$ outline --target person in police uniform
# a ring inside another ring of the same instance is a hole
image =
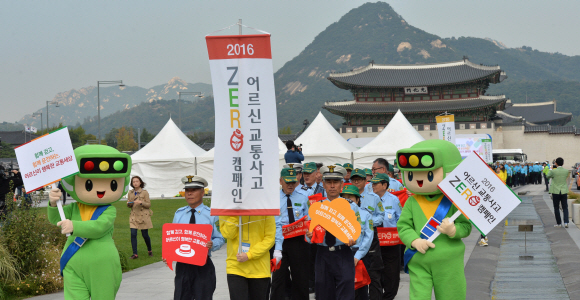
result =
[[[355,295],[354,287],[355,267],[355,257],[350,247],[355,245],[356,241],[351,239],[348,244],[345,244],[327,231],[325,234],[324,241],[318,245],[316,260],[315,271],[317,275],[315,279],[315,291],[317,300],[354,299]],[[323,185],[328,197],[324,202],[337,199],[342,189],[343,181],[347,171],[341,166],[326,166],[321,168],[323,179]],[[305,237],[309,243],[311,242],[312,232],[308,232]],[[356,216],[360,216],[359,212],[355,211]]]
[[[199,300],[212,299],[216,286],[216,274],[214,265],[211,259],[211,252],[219,250],[225,242],[219,228],[219,217],[210,215],[210,208],[203,204],[204,189],[208,184],[206,180],[200,176],[185,176],[181,180],[184,185],[185,193],[185,198],[188,205],[180,208],[176,212],[174,216],[173,223],[189,224],[208,224],[213,226],[211,240],[206,244],[209,250],[207,260],[205,265],[199,266],[177,262],[175,272],[175,281],[174,300]],[[168,263],[164,257],[163,262]]]
[[[305,300],[309,298],[308,284],[309,272],[309,265],[305,262],[309,255],[309,244],[305,241],[303,236],[294,237],[285,239],[281,228],[285,225],[291,224],[308,215],[308,198],[294,189],[297,187],[296,169],[285,168],[281,170],[280,181],[282,188],[280,192],[280,215],[275,217],[276,223],[276,236],[273,255],[277,264],[281,261],[280,269],[276,271],[272,274],[272,283],[270,299],[285,299],[286,280],[288,276],[288,269],[289,267],[292,280],[292,295],[291,299],[296,300],[300,299]]]
[[[377,158],[373,163],[372,168],[372,172],[375,177],[377,173],[378,174],[388,174],[390,171],[391,175],[394,171],[393,166],[389,164],[387,160],[383,158]],[[402,184],[397,180],[389,176],[389,187],[388,192],[393,192],[402,190],[404,188]],[[370,184],[365,187],[365,191],[371,193],[373,192],[372,184],[371,186]]]
[[[318,170],[315,162],[311,162],[304,164],[302,171],[302,175],[304,179],[304,184],[297,191],[303,194],[307,197],[318,193],[322,193],[323,189],[322,185],[316,182]]]
[[[382,295],[381,276],[383,265],[381,256],[380,243],[378,237],[378,232],[376,228],[382,226],[385,213],[381,200],[376,194],[364,191],[364,189],[366,182],[366,173],[361,169],[354,169],[351,175],[351,183],[360,191],[364,192],[358,196],[360,197],[359,206],[363,209],[367,210],[371,215],[373,223],[373,237],[369,252],[368,253],[363,261],[371,279],[369,290],[370,299],[380,299]]]
[[[382,272],[381,280],[383,289],[382,299],[394,299],[397,294],[400,280],[401,256],[400,245],[395,245],[393,246],[381,246],[382,261],[384,265]],[[374,193],[379,196],[385,211],[385,216],[383,222],[383,227],[397,227],[397,222],[401,214],[402,208],[399,199],[395,196],[388,192],[390,179],[386,174],[382,174],[378,173],[371,181],[373,186]]]
[[[303,170],[303,164],[297,163],[291,163],[283,165],[283,168],[294,169],[296,172],[297,183],[298,183],[296,187],[297,190],[301,190],[304,181],[303,180],[302,172]]]
[[[364,169],[364,170],[366,177],[367,184],[368,182],[369,184],[373,176],[371,169],[367,168]]]
[[[347,200],[350,204],[352,209],[359,213],[359,222],[361,226],[361,236],[357,239],[357,243],[351,248],[354,254],[354,264],[357,265],[359,260],[362,260],[370,276],[371,271],[368,270],[368,266],[374,265],[376,258],[380,259],[380,252],[369,252],[375,240],[373,236],[373,230],[374,226],[371,211],[361,205],[359,190],[355,185],[344,185],[340,196]],[[355,290],[355,300],[365,300],[369,299],[369,286],[368,285]],[[380,294],[375,294],[370,299],[380,299]],[[343,299],[339,295],[338,299]],[[380,271],[379,273],[379,280],[380,278]]]
[[[353,165],[350,163],[345,163],[343,166],[343,167],[346,171],[347,172],[345,178],[344,176],[344,181],[345,183],[349,183],[351,182],[350,180],[353,169]]]

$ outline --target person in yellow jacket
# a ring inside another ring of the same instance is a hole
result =
[[[505,185],[507,178],[507,173],[503,164],[497,166],[496,170],[495,170],[498,176],[503,182]]]
[[[270,258],[269,251],[273,246],[275,242],[276,225],[274,216],[242,216],[242,242],[241,249],[239,249],[239,216],[222,216],[219,223],[223,237],[227,240],[227,253],[226,266],[227,279],[231,300],[266,300],[268,287],[270,279]]]

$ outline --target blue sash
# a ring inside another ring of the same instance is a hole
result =
[[[63,276],[63,271],[66,265],[72,257],[85,243],[88,239],[80,237],[75,237],[74,241],[68,246],[61,257],[60,262],[60,275]],[[90,220],[95,220],[111,205],[105,205],[103,206],[99,206],[94,212]]]
[[[437,226],[441,224],[442,220],[444,219],[452,205],[450,200],[444,195],[434,214],[427,222],[424,226],[421,231],[421,238],[427,240],[435,233]],[[404,254],[404,269],[407,274],[409,273],[408,264],[411,258],[419,251],[408,248]]]

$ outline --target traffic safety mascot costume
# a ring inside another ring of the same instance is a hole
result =
[[[114,299],[121,283],[122,273],[119,255],[112,238],[116,213],[115,207],[109,204],[117,201],[128,192],[131,167],[131,159],[129,155],[121,153],[112,147],[101,145],[88,145],[79,147],[74,151],[79,169],[79,173],[63,178],[61,183],[63,188],[76,202],[63,207],[66,220],[61,220],[56,204],[62,193],[59,189],[52,189],[49,195],[50,203],[48,210],[48,218],[51,223],[60,226],[63,234],[69,234],[60,262],[61,274],[63,276],[65,299],[92,299],[96,300],[105,299]]]
[[[454,144],[441,140],[426,140],[418,143],[407,149],[402,149],[397,152],[397,165],[402,172],[403,182],[407,189],[414,194],[406,202],[397,225],[400,239],[406,246],[404,257],[405,265],[405,270],[410,276],[410,299],[431,299],[433,288],[437,299],[449,300],[466,298],[466,281],[464,273],[464,257],[465,245],[461,239],[468,236],[471,232],[472,224],[461,214],[454,222],[447,219],[458,210],[442,193],[437,186],[462,160],[460,153]],[[438,229],[441,233],[432,243],[426,240]]]

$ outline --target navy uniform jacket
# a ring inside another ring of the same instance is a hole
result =
[[[212,249],[209,254],[213,251],[218,251],[225,242],[225,240],[222,235],[219,228],[219,217],[210,215],[211,210],[206,206],[203,203],[194,209],[189,206],[182,207],[177,210],[174,216],[173,223],[188,224],[190,220],[192,211],[195,210],[196,224],[207,224],[212,225],[213,230],[212,231],[211,239],[213,243]]]

